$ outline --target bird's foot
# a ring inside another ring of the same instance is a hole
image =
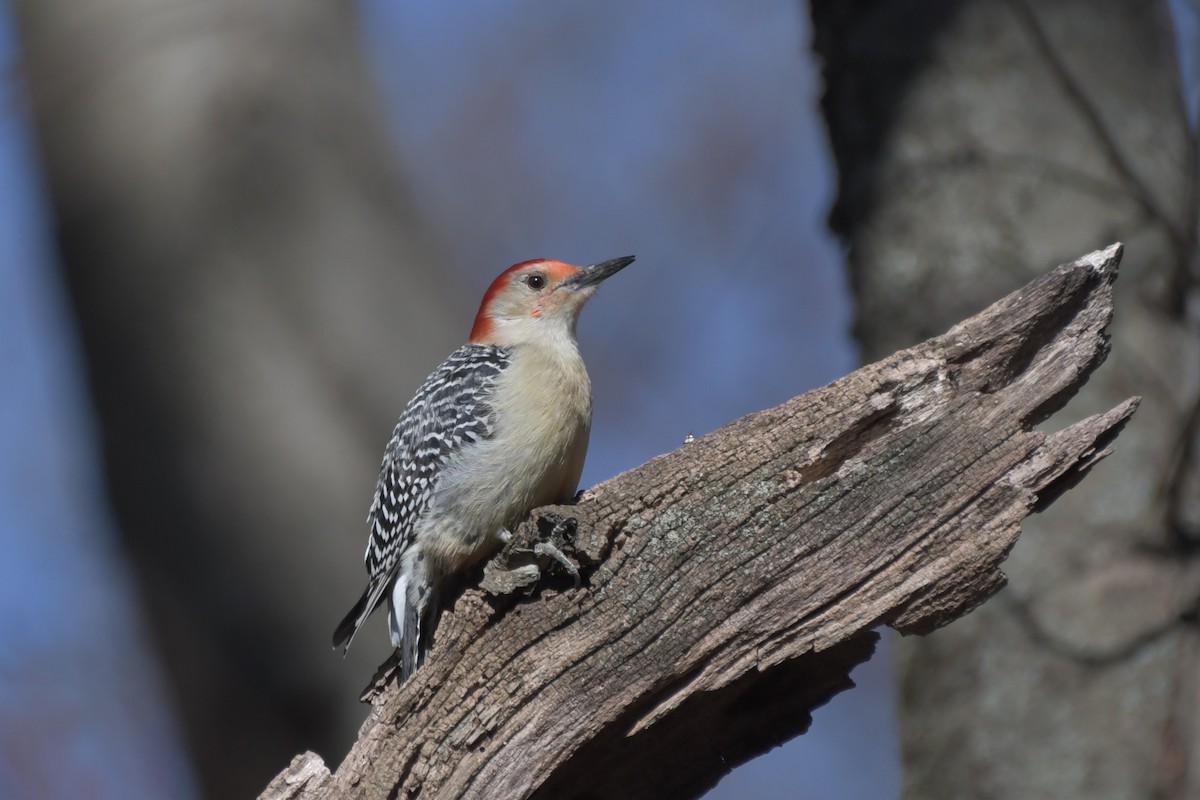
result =
[[[538,555],[548,557],[561,566],[572,578],[576,589],[582,584],[580,574],[576,564],[561,551],[560,544],[574,546],[578,527],[578,520],[574,517],[564,516],[551,512],[545,512],[542,519],[553,524],[549,531],[543,534],[534,547],[534,552]]]
[[[537,542],[534,546],[534,551],[537,555],[549,557],[559,564],[572,578],[575,588],[579,588],[581,584],[581,578],[578,569],[572,561],[556,546],[550,542]]]

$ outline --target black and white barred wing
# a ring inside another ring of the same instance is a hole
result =
[[[379,603],[396,575],[402,555],[410,543],[416,524],[431,502],[440,472],[458,452],[492,436],[494,420],[488,397],[497,377],[510,363],[507,349],[491,345],[467,344],[452,353],[425,381],[402,414],[387,446],[368,520],[371,529],[365,559],[370,582],[362,598],[334,634],[334,647],[348,641]]]
[[[368,519],[371,526],[371,535],[365,558],[367,569],[373,579],[380,577],[392,567],[397,555],[407,546],[416,522],[429,505],[440,471],[456,452],[492,436],[494,418],[487,400],[496,378],[508,364],[507,350],[496,346],[468,344],[455,351],[425,382],[406,408],[395,429],[386,451],[374,500]]]

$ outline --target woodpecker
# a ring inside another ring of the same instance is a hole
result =
[[[553,260],[524,261],[505,270],[491,284],[483,298],[467,343],[456,350],[429,376],[405,408],[386,447],[368,522],[371,529],[364,559],[369,577],[366,591],[333,633],[333,646],[347,648],[364,621],[387,597],[391,644],[400,651],[401,675],[405,680],[426,657],[439,611],[439,592],[449,579],[497,551],[513,527],[536,506],[572,500],[580,478],[589,440],[592,406],[591,384],[575,340],[578,316],[601,282],[635,261],[630,255],[581,268]]]

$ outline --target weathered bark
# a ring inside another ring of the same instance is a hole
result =
[[[566,579],[544,579],[535,597],[522,599],[467,590],[443,619],[430,660],[407,684],[382,690],[354,748],[334,775],[311,753],[297,757],[261,798],[478,797],[482,798],[693,797],[735,765],[808,728],[811,710],[851,684],[848,671],[872,653],[876,627],[884,623],[904,633],[928,633],[975,608],[1005,584],[999,565],[1019,535],[1021,519],[1051,503],[1110,452],[1112,441],[1137,405],[1136,397],[1052,434],[1032,430],[1068,400],[1106,356],[1119,246],[1060,267],[948,332],[774,408],[753,414],[589,490],[575,506],[541,509],[517,532],[510,561],[563,514],[578,519],[577,534],[567,545],[581,563],[586,585],[575,590]]]
[[[844,238],[859,317],[855,327],[865,355],[872,359],[941,329],[970,309],[1029,280],[1029,266],[1059,260],[1113,238],[1127,243],[1109,364],[1072,404],[1067,418],[1109,408],[1137,386],[1145,401],[1111,466],[1034,522],[1009,559],[1010,589],[1002,599],[938,636],[904,642],[899,649],[905,684],[899,693],[906,797],[1087,798],[1200,798],[1200,629],[1193,623],[1200,600],[1200,311],[1196,245],[1197,189],[1196,142],[1183,107],[1167,3],[1120,0],[812,0],[815,39],[828,87],[823,102],[841,180],[833,227]],[[1086,536],[1039,535],[1066,530],[1088,531]]]

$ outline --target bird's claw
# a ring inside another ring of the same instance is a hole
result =
[[[546,556],[557,562],[572,577],[575,588],[579,588],[581,584],[580,574],[574,563],[555,545],[547,541],[539,541],[534,544],[534,553],[540,556]]]
[[[578,521],[573,517],[560,517],[555,520],[552,528],[538,541],[534,543],[532,550],[534,556],[549,558],[562,567],[572,578],[576,589],[581,585],[581,577],[578,569],[572,560],[564,554],[555,542],[573,543]],[[503,527],[497,534],[506,547],[513,540],[513,533]],[[519,567],[509,566],[510,570]]]
[[[547,537],[552,541],[561,539],[564,542],[574,544],[578,526],[578,520],[573,517],[561,517],[555,523]]]

